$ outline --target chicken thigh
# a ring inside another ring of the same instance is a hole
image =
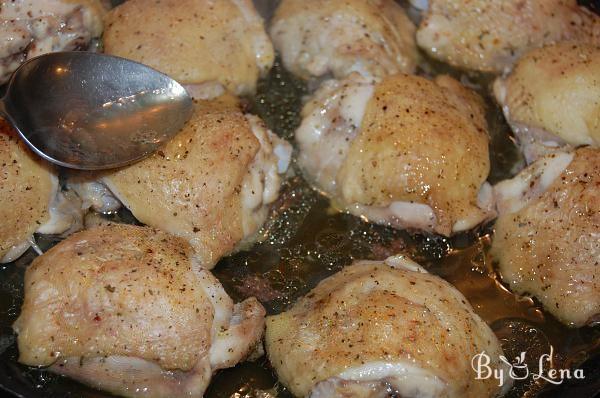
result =
[[[501,276],[514,292],[535,296],[551,314],[567,325],[577,327],[600,321],[600,149],[585,147],[570,153],[557,153],[541,158],[514,178],[500,183],[495,187],[499,216],[495,226],[492,254],[498,262]]]
[[[31,366],[49,366],[51,371],[71,377],[97,388],[128,397],[201,397],[215,370],[233,366],[250,354],[260,341],[264,327],[264,309],[254,297],[235,305],[214,276],[198,264],[191,247],[185,240],[147,227],[114,224],[74,234],[34,260],[25,275],[25,297],[21,314],[13,326],[18,336],[19,362]]]
[[[275,47],[281,55],[285,67],[293,73],[306,79],[332,74],[335,78],[342,78],[354,71],[370,76],[380,77],[400,72],[412,73],[416,67],[417,53],[414,38],[415,27],[398,4],[391,0],[333,0],[325,2],[314,0],[283,0],[277,9],[271,25],[270,33]]]
[[[497,380],[489,379],[477,380],[471,366],[471,360],[477,354],[484,352],[491,358],[490,368],[504,368],[499,358],[503,353],[500,343],[488,325],[475,313],[462,294],[444,280],[428,273],[414,262],[402,256],[394,256],[382,262],[359,261],[323,281],[287,311],[275,316],[266,317],[266,348],[268,356],[280,379],[296,396],[318,398],[345,397],[385,397],[389,396],[410,397],[492,397],[502,392]],[[511,388],[509,380],[504,388]]]
[[[0,84],[5,83],[13,72],[26,60],[49,52],[66,51],[87,48],[92,39],[98,39],[102,33],[105,8],[100,0],[14,0],[10,1],[4,0],[0,2]]]
[[[107,18],[106,30],[103,38],[105,52],[144,63],[167,74],[183,84],[212,84],[216,81],[232,92],[238,94],[250,94],[254,92],[258,78],[269,71],[274,61],[273,48],[262,21],[250,0],[165,0],[159,1],[129,0],[111,11]]]
[[[303,120],[295,135],[300,149],[299,163],[308,179],[333,199],[335,205],[374,222],[389,225],[396,228],[414,228],[446,235],[470,229],[487,219],[493,217],[490,186],[485,182],[490,168],[486,127],[483,104],[479,97],[450,77],[440,76],[434,82],[418,76],[396,75],[387,77],[378,83],[354,73],[345,80],[325,82],[303,109]]]
[[[61,192],[56,170],[49,164],[37,157],[22,141],[15,131],[4,120],[0,119],[0,218],[2,225],[0,229],[0,262],[4,263],[13,261],[24,253],[30,246],[34,245],[33,236],[35,232],[45,234],[57,234],[62,233],[72,228],[76,229],[81,224],[82,216],[79,203],[74,195]]]
[[[512,127],[529,164],[543,155],[557,151],[564,151],[582,145],[600,146],[600,42],[596,45],[568,42],[564,42],[531,51],[519,60],[512,72],[507,77],[497,79],[494,85],[494,92],[498,101],[502,105],[504,113]]]
[[[268,130],[258,117],[245,114],[234,104],[222,98],[217,100],[196,102],[194,115],[179,134],[161,150],[142,161],[118,170],[101,173],[84,173],[71,177],[69,184],[84,200],[86,206],[95,206],[96,210],[103,212],[114,211],[122,202],[140,222],[188,239],[205,267],[210,269],[224,255],[228,254],[245,238],[251,239],[266,219],[269,206],[278,196],[282,178],[290,162],[291,146]]]
[[[462,0],[429,0],[428,9],[418,29],[416,38],[419,46],[431,56],[457,67],[496,73],[501,73],[507,69],[528,50],[552,43],[565,40],[577,40],[600,44],[600,18],[590,11],[577,5],[577,0],[473,0],[466,2]]]

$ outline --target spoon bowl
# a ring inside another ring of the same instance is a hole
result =
[[[28,145],[39,155],[49,161],[68,168],[94,170],[113,168],[123,166],[141,159],[150,154],[179,132],[192,113],[192,101],[183,86],[166,75],[140,63],[108,55],[85,52],[57,52],[37,57],[22,64],[12,76],[5,95],[0,104],[0,112],[13,126]]]

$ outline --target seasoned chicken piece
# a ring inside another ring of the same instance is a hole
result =
[[[505,116],[511,125],[529,164],[543,155],[557,151],[564,151],[580,145],[600,146],[600,40],[598,45],[565,42],[533,50],[520,59],[513,70],[507,77],[497,79],[494,85],[494,92],[498,101],[502,105]]]
[[[129,0],[111,11],[107,18],[106,29],[103,39],[105,52],[137,61],[158,69],[184,84],[200,84],[217,81],[235,94],[250,94],[254,92],[258,78],[269,71],[274,61],[273,47],[263,25],[263,21],[256,11],[251,0],[165,0],[159,1]]]
[[[92,40],[101,37],[103,26],[102,19],[106,11],[101,1],[97,0],[2,0],[0,4],[0,84],[5,83],[23,61],[49,52],[68,51],[87,48]]]
[[[121,202],[141,222],[185,238],[194,247],[204,267],[211,268],[222,256],[232,252],[242,240],[251,238],[267,218],[268,206],[277,198],[282,180],[281,175],[287,170],[291,155],[291,146],[268,130],[258,117],[244,114],[234,105],[221,100],[196,102],[194,115],[179,134],[162,149],[144,160],[119,170],[95,174],[84,173],[71,178],[69,185],[77,191],[88,205],[94,205],[98,211],[113,211]]]
[[[13,326],[18,336],[19,362],[31,366],[50,366],[51,371],[72,377],[94,387],[127,397],[178,397],[201,396],[215,370],[233,366],[249,355],[260,341],[263,332],[265,310],[254,297],[235,305],[214,276],[197,262],[191,247],[185,240],[147,227],[114,224],[74,234],[34,260],[25,275],[25,297],[21,314]]]
[[[304,79],[315,78],[329,74],[341,79],[353,71],[357,71],[366,76],[382,77],[399,72],[411,73],[415,70],[417,61],[417,52],[414,38],[415,28],[400,6],[392,0],[332,0],[324,2],[317,0],[283,0],[276,11],[271,27],[270,32],[275,48],[280,52],[285,67]]]
[[[429,0],[428,9],[418,29],[416,38],[418,45],[433,57],[457,67],[496,73],[501,73],[507,69],[528,50],[563,40],[577,40],[600,44],[600,17],[583,7],[577,6],[577,0],[470,0]]]
[[[65,232],[71,228],[77,229],[82,221],[81,205],[73,194],[61,192],[56,171],[53,167],[33,154],[17,135],[15,131],[4,120],[0,119],[0,218],[2,225],[0,229],[0,262],[4,263],[13,261],[24,253],[30,246],[35,245],[33,238],[35,232],[45,234],[57,234]]]
[[[491,188],[486,182],[490,166],[483,103],[477,95],[448,76],[440,76],[433,82],[417,76],[397,75],[388,77],[378,84],[354,73],[343,81],[326,81],[303,110],[303,120],[295,135],[299,146],[299,163],[309,180],[331,197],[337,205],[377,223],[387,224],[396,228],[414,228],[446,235],[470,229],[492,216]]]
[[[511,388],[509,379],[502,392],[497,380],[489,379],[477,380],[471,366],[472,357],[483,352],[491,358],[490,368],[505,370],[498,357],[504,354],[498,340],[486,323],[475,313],[462,294],[444,280],[428,273],[417,264],[402,256],[394,256],[382,262],[359,261],[323,281],[287,311],[275,316],[267,316],[265,337],[267,354],[280,379],[296,396],[318,398],[347,397],[478,397],[492,397]]]
[[[569,326],[580,327],[600,320],[600,149],[585,147],[570,153],[557,153],[541,158],[511,180],[499,183],[495,188],[500,216],[496,222],[492,253],[498,262],[501,277],[516,293],[532,295],[537,298],[551,314]]]

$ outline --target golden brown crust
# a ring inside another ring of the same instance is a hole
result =
[[[356,203],[378,206],[386,206],[395,201],[417,202],[429,205],[433,210],[437,219],[436,232],[450,236],[455,222],[470,215],[484,213],[477,205],[477,195],[489,172],[490,167],[487,128],[482,100],[475,94],[448,76],[440,76],[434,82],[417,76],[395,75],[384,79],[377,87],[363,117],[360,134],[353,141],[337,178],[337,184],[342,190],[344,203]]]
[[[532,51],[519,60],[511,74],[505,79],[500,79],[499,95],[502,103],[507,109],[510,122],[543,130],[558,137],[571,145],[600,145],[600,39],[597,45],[569,42],[561,43]]]
[[[256,13],[250,0],[163,0],[150,2],[145,0],[130,0],[110,11],[106,19],[103,40],[106,53],[131,59],[151,66],[169,75],[181,83],[188,84],[219,81],[231,91],[239,94],[253,92],[259,75],[271,67],[274,57],[272,46],[266,35],[261,19]]]
[[[211,268],[219,258],[231,251],[244,237],[241,196],[243,180],[260,146],[244,114],[227,100],[196,102],[194,115],[179,134],[161,150],[142,161],[117,171],[105,174],[103,180],[111,190],[135,216],[142,223],[165,230],[189,240],[201,259],[204,267]]]
[[[441,278],[425,273],[393,268],[381,262],[357,262],[325,280],[294,304],[288,311],[267,318],[266,343],[268,355],[281,381],[297,396],[307,396],[316,383],[338,375],[346,370],[374,362],[406,364],[437,376],[444,385],[448,396],[474,397],[493,396],[498,387],[494,380],[473,380],[470,358],[484,350],[497,362],[502,353],[499,343],[487,325],[475,314],[462,295]]]
[[[574,326],[583,326],[600,313],[600,240],[599,236],[600,216],[600,150],[587,147],[577,150],[574,159],[546,191],[519,211],[501,215],[496,222],[492,253],[499,262],[499,271],[514,292],[531,294],[541,301],[546,309],[564,323]]]
[[[72,235],[33,261],[25,275],[25,299],[20,316],[13,327],[17,331],[21,363],[33,366],[44,366],[52,364],[60,357],[95,357],[119,355],[136,357],[156,362],[166,369],[190,370],[202,356],[206,356],[210,347],[213,308],[193,268],[191,247],[184,240],[150,228],[115,224],[88,230]]]
[[[30,151],[7,122],[0,118],[0,218],[2,225],[0,229],[0,259],[6,255],[12,247],[22,243],[32,236],[39,227],[49,220],[49,205],[56,189],[56,177],[51,166]]]

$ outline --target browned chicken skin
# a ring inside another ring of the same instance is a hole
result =
[[[296,136],[299,146],[299,163],[307,178],[339,207],[365,219],[397,228],[413,228],[449,236],[472,228],[496,215],[491,203],[497,199],[498,217],[492,250],[503,279],[516,293],[533,295],[563,323],[577,328],[600,321],[600,287],[597,282],[600,247],[600,150],[579,145],[599,145],[600,120],[597,63],[600,34],[600,18],[577,6],[575,0],[521,0],[485,1],[433,0],[417,35],[418,44],[432,56],[457,67],[495,73],[506,71],[521,57],[512,74],[496,81],[495,93],[522,144],[529,139],[547,146],[524,148],[528,163],[542,158],[513,179],[497,185],[493,194],[486,180],[490,169],[484,104],[477,95],[446,75],[432,80],[402,74],[416,71],[415,27],[393,0],[282,0],[270,33],[287,69],[305,79],[332,75],[339,80],[325,82],[306,106]],[[269,132],[260,120],[223,99],[197,102],[195,114],[183,131],[161,151],[134,165],[110,172],[74,175],[70,183],[89,206],[109,213],[124,204],[148,228],[112,224],[73,235],[36,259],[26,271],[23,311],[14,325],[22,364],[41,367],[111,393],[128,397],[173,398],[203,395],[214,372],[245,360],[259,346],[265,324],[263,307],[254,297],[235,305],[208,269],[253,236],[265,220],[269,204],[276,198],[291,155],[289,145]],[[479,398],[503,395],[512,381],[476,380],[470,364],[474,355],[485,351],[498,369],[503,352],[497,337],[455,288],[401,255],[380,262],[358,261],[325,280],[285,312],[267,319],[266,341],[269,358],[282,383],[296,396],[381,398],[391,396]],[[164,0],[158,1],[130,0],[110,14],[105,40],[106,52],[147,63],[189,85],[195,98],[221,93],[222,86],[237,94],[251,94],[274,60],[273,48],[250,0]],[[37,160],[2,122],[0,136],[0,219],[7,220],[0,232],[0,260],[11,261],[29,247],[33,232],[58,231],[52,211],[59,189],[55,170]],[[38,36],[0,47],[4,79],[24,60],[45,48],[68,49],[99,35],[103,27],[88,10],[77,8],[57,23],[85,28],[78,38]],[[97,0],[51,0],[60,4],[92,4]],[[566,39],[580,39],[581,44],[563,43],[538,49],[542,45]],[[2,28],[19,34],[24,25],[10,23]]]
[[[377,84],[356,74],[344,80],[325,83],[303,110],[304,119],[295,136],[300,148],[299,162],[308,178],[342,207],[375,222],[386,224],[399,228],[415,228],[447,235],[472,228],[491,217],[489,187],[485,181],[489,172],[488,136],[482,99],[448,76],[439,76],[434,82],[418,76],[396,75],[387,77]]]
[[[541,156],[557,151],[564,151],[582,145],[600,146],[600,41],[597,45],[583,43],[565,42],[533,50],[520,59],[508,76],[497,79],[494,85],[494,93],[515,133],[527,161],[531,163]]]
[[[79,192],[86,202],[97,205],[97,210],[104,211],[114,210],[122,202],[140,222],[185,238],[192,244],[204,267],[212,268],[221,257],[233,251],[242,240],[251,238],[267,218],[268,205],[277,198],[282,180],[280,175],[287,170],[291,149],[288,143],[272,134],[257,117],[243,114],[237,106],[225,99],[197,102],[194,115],[179,134],[162,149],[145,160],[119,170],[98,174],[80,174],[70,179],[70,186]]]
[[[105,52],[130,59],[149,65],[169,75],[183,84],[201,84],[217,81],[235,94],[250,94],[254,92],[258,78],[268,72],[274,61],[273,47],[265,31],[262,19],[254,8],[251,0],[165,0],[159,1],[129,0],[111,11],[107,18],[106,31],[103,37]]]
[[[330,0],[325,2],[317,0],[283,0],[277,9],[271,25],[270,34],[276,49],[280,52],[285,67],[293,73],[306,79],[332,74],[335,78],[342,78],[354,71],[370,76],[380,77],[400,72],[412,73],[416,68],[417,54],[414,38],[415,27],[406,15],[401,7],[392,0]]]
[[[50,234],[58,234],[77,227],[81,222],[80,204],[69,195],[68,197],[60,191],[57,170],[49,164],[41,159],[31,151],[7,122],[0,118],[0,262],[11,262],[23,254],[30,246],[35,245],[32,235],[36,232]]]
[[[354,397],[370,398],[391,396],[414,397],[492,397],[501,392],[496,380],[475,380],[470,361],[475,354],[485,352],[492,358],[491,367],[502,367],[499,356],[503,354],[498,339],[484,321],[476,315],[464,297],[452,286],[440,278],[429,274],[413,262],[401,256],[387,258],[384,262],[358,261],[323,281],[287,311],[275,316],[267,317],[266,344],[268,356],[280,379],[296,396],[317,398]]]
[[[577,5],[577,0],[429,0],[429,6],[417,32],[417,44],[431,56],[457,67],[497,73],[501,73],[507,69],[528,50],[563,40],[577,40],[600,44],[600,18],[590,11]]]
[[[25,299],[20,316],[13,326],[18,336],[20,362],[32,366],[51,366],[50,370],[67,375],[91,385],[123,396],[167,397],[201,396],[215,370],[234,365],[246,357],[260,340],[264,325],[264,308],[253,298],[235,306],[216,279],[196,262],[192,248],[185,240],[150,228],[114,224],[74,234],[34,260],[25,275]]]
[[[569,326],[580,327],[599,320],[600,304],[600,148],[581,148],[572,153],[557,153],[541,158],[513,179],[498,184],[495,188],[500,216],[496,222],[492,253],[499,263],[499,270],[503,279],[514,292],[535,296],[548,311]]]

